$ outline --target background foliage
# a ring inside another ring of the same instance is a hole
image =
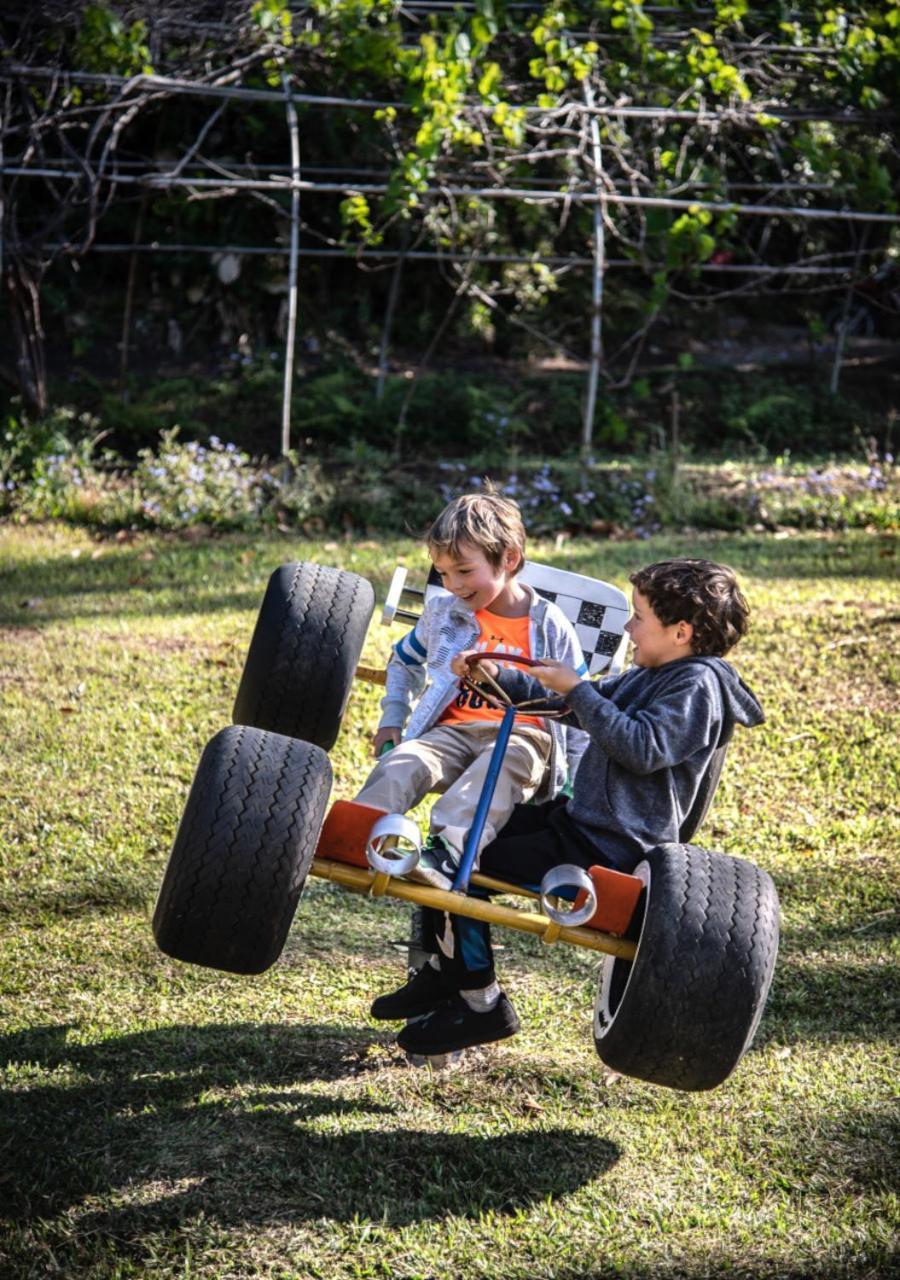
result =
[[[718,0],[699,13],[681,2],[645,7],[641,0],[515,5],[485,0],[448,9],[383,0],[320,0],[292,8],[283,0],[218,5],[66,4],[45,0],[0,20],[4,95],[4,239],[6,384],[17,385],[31,414],[65,403],[97,414],[97,398],[118,403],[99,416],[116,445],[131,453],[174,421],[153,420],[153,385],[162,376],[217,383],[242,435],[212,427],[254,453],[274,451],[286,308],[290,193],[240,185],[288,172],[289,150],[282,87],[333,103],[298,100],[302,178],[301,244],[332,256],[302,259],[297,430],[327,453],[331,434],[371,441],[404,428],[415,451],[422,421],[433,421],[419,378],[442,355],[465,384],[447,411],[462,448],[474,448],[471,403],[482,393],[472,361],[578,363],[589,349],[590,271],[558,264],[575,256],[589,264],[595,232],[592,206],[577,201],[602,188],[608,269],[603,304],[605,356],[597,438],[602,449],[640,449],[652,423],[635,429],[620,397],[657,368],[677,380],[708,359],[709,338],[719,336],[719,363],[733,363],[750,328],[771,338],[758,369],[786,358],[799,384],[826,387],[833,353],[828,346],[849,281],[858,282],[853,303],[884,341],[900,336],[890,285],[897,245],[891,225],[799,216],[830,210],[897,212],[898,3],[755,5]],[[769,447],[852,448],[814,390],[797,433],[792,411],[758,431],[742,409],[730,416],[707,402],[696,444],[747,438]],[[203,98],[127,78],[151,70],[159,76],[268,91],[273,99],[249,103]],[[348,362],[370,392],[382,343],[394,354],[383,401],[338,391],[343,403],[317,382]],[[533,398],[522,407],[491,406],[534,439],[545,421]],[[587,87],[600,106],[601,171],[594,170],[584,95]],[[576,447],[582,394],[563,397],[567,416],[557,440]],[[796,264],[842,267],[844,276],[779,275]],[[16,67],[89,72],[95,79],[30,76]],[[557,193],[553,203],[496,197],[499,190]],[[406,255],[399,279],[392,259],[358,257],[353,248]],[[783,210],[767,216],[737,215],[727,201]],[[164,255],[131,252],[133,243],[184,246]],[[884,450],[883,408],[876,406],[875,434]],[[659,206],[615,203],[638,196],[663,201]],[[124,255],[91,252],[98,243],[129,250]],[[160,187],[163,172],[187,185]],[[416,260],[416,252],[440,253],[438,262]],[[392,282],[398,302],[386,325]],[[883,403],[897,391],[882,377]],[[84,398],[90,378],[104,390]]]

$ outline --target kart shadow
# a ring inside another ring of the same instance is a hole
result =
[[[437,1132],[394,1124],[395,1103],[377,1101],[369,1087],[342,1098],[322,1093],[321,1080],[354,1077],[371,1037],[334,1028],[243,1024],[197,1027],[171,1026],[88,1045],[66,1043],[67,1027],[45,1027],[0,1037],[0,1055],[16,1084],[1,1110],[0,1144],[5,1150],[6,1217],[22,1224],[64,1213],[77,1222],[77,1235],[94,1232],[132,1240],[199,1215],[225,1225],[312,1220],[370,1220],[396,1226],[449,1215],[476,1217],[487,1211],[505,1214],[572,1192],[612,1168],[620,1153],[613,1143],[574,1129],[528,1130],[483,1135]],[[37,1067],[42,1070],[41,1084],[28,1087]]]

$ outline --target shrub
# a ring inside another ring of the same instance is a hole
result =
[[[888,452],[883,458],[871,457],[866,470],[837,464],[821,467],[797,468],[781,465],[758,472],[751,483],[752,507],[757,519],[773,527],[786,525],[802,528],[837,530],[870,526],[884,530],[900,528],[900,496],[897,491],[897,478],[893,456]]]
[[[205,446],[195,441],[179,442],[177,427],[161,434],[160,450],[141,449],[133,477],[137,498],[136,513],[143,522],[164,529],[175,529],[201,523],[220,529],[248,529],[258,524],[269,501],[269,489],[275,485],[275,476],[254,466],[248,456],[231,443],[224,444],[214,435]]]
[[[677,469],[668,453],[654,453],[652,466],[630,462],[583,463],[572,458],[546,462],[521,458],[513,468],[496,466],[491,459],[511,454],[490,450],[469,462],[431,461],[426,457],[399,465],[388,451],[358,440],[342,444],[330,461],[295,456],[271,466],[236,447],[212,435],[206,443],[179,440],[178,427],[161,432],[157,449],[143,448],[133,466],[100,445],[97,419],[65,409],[39,425],[9,418],[0,441],[0,509],[38,518],[56,518],[103,527],[140,526],[174,531],[200,525],[215,530],[250,530],[271,522],[286,530],[299,527],[306,533],[363,531],[418,536],[447,500],[480,487],[486,474],[520,505],[530,531],[537,536],[563,531],[642,538],[663,528],[745,529],[787,526],[839,530],[851,527],[897,528],[900,524],[897,475],[890,452],[879,456],[873,442],[866,443],[867,465],[799,466],[786,454],[767,467],[740,464],[712,467],[695,464],[683,456]]]
[[[126,523],[130,519],[133,505],[130,491],[117,467],[120,462],[109,450],[98,455],[97,447],[107,434],[97,430],[99,424],[96,418],[61,407],[40,421],[8,418],[0,451],[0,482],[4,509],[17,509],[37,519],[63,519],[78,523],[102,525]]]

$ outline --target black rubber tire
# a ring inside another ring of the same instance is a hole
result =
[[[331,789],[332,773],[328,755],[315,745],[252,728],[239,726],[224,729],[211,739],[202,753],[165,873],[153,917],[153,933],[161,950],[175,959],[239,974],[260,974],[273,964],[282,951],[316,847]]]
[[[299,561],[281,566],[271,575],[250,644],[233,711],[233,722],[301,739],[329,750],[336,740],[374,605],[374,592],[370,583],[356,574]]]
[[[616,1072],[675,1089],[694,1091],[716,1088],[732,1072],[751,1043],[763,1012],[775,966],[779,937],[779,904],[770,875],[746,861],[685,844],[670,844],[653,849],[635,871],[645,883],[632,931],[638,944],[634,961],[605,957],[594,1014],[594,1043],[603,1062]]]

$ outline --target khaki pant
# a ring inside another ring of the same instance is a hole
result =
[[[497,736],[497,725],[485,723],[462,727],[438,726],[392,749],[375,767],[356,800],[395,813],[405,813],[419,803],[430,791],[442,792],[431,811],[430,830],[460,856],[475,813]],[[529,800],[541,785],[550,755],[551,734],[530,725],[514,726],[506,751],[479,846],[479,852],[507,822],[515,804]]]

